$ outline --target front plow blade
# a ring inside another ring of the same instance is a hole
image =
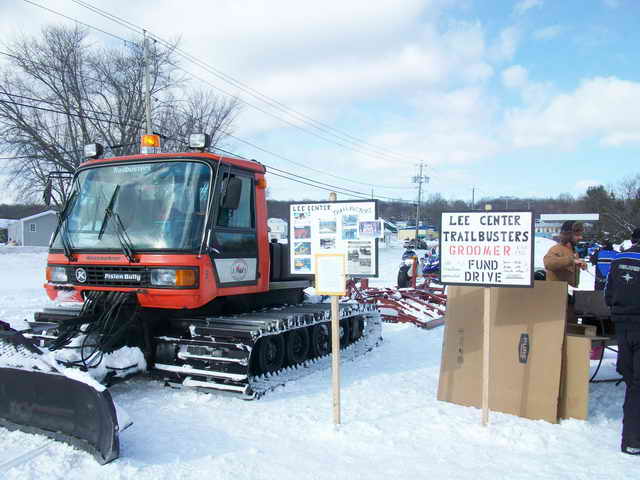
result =
[[[119,456],[118,424],[116,410],[110,394],[107,390],[100,391],[85,383],[69,378],[58,372],[45,372],[25,367],[28,359],[21,365],[0,367],[0,426],[13,430],[42,434],[91,453],[100,464],[108,463]],[[8,342],[18,349],[24,346],[24,337],[17,333],[10,336],[0,335],[1,350],[7,351]]]

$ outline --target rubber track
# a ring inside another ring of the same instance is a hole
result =
[[[191,339],[156,338],[156,340],[177,346],[199,345],[225,352],[229,356],[212,362],[176,359],[169,364],[157,364],[153,374],[171,385],[195,387],[204,390],[233,390],[240,393],[247,399],[257,398],[289,381],[297,379],[330,366],[331,353],[319,358],[308,359],[299,364],[285,367],[275,372],[258,376],[249,376],[251,351],[261,338],[271,335],[282,335],[289,331],[330,322],[331,312],[328,304],[308,304],[281,309],[232,317],[211,317],[205,320],[195,321],[190,327]],[[352,359],[365,353],[379,344],[381,340],[381,318],[374,305],[354,303],[340,304],[341,320],[363,316],[365,327],[359,339],[341,350],[345,358]],[[176,369],[179,371],[167,371],[167,369]]]

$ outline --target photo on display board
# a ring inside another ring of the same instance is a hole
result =
[[[319,223],[319,233],[322,234],[329,234],[336,233],[337,225],[337,224],[336,220],[320,220]]]
[[[342,239],[345,240],[353,240],[358,238],[358,232],[357,228],[348,228],[344,229],[343,227],[342,234]]]
[[[373,221],[362,221],[358,223],[359,234],[359,238],[382,238],[381,223],[378,219]]]
[[[358,223],[358,216],[356,215],[346,215],[342,217],[342,222],[343,228],[346,227],[356,227]]]
[[[311,269],[311,258],[309,257],[294,257],[294,271],[303,272],[310,271]]]
[[[372,245],[371,241],[349,241],[347,244],[347,249],[348,271],[355,274],[360,273],[367,274],[371,272],[372,262]]]
[[[296,255],[310,255],[311,253],[311,242],[295,242],[294,247],[294,251]]]
[[[310,239],[311,237],[311,227],[309,226],[296,227],[298,226],[294,227],[294,238],[297,239]]]
[[[309,219],[309,213],[305,212],[293,212],[293,216],[294,220],[305,220]]]
[[[336,247],[336,239],[332,237],[328,237],[326,238],[321,238],[320,241],[320,248],[323,249],[335,249]]]

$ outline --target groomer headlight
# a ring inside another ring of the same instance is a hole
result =
[[[196,286],[196,270],[190,269],[153,269],[151,272],[151,284],[157,286],[166,286],[185,287]]]
[[[98,143],[94,143],[92,144],[88,144],[84,146],[84,156],[89,159],[96,158],[100,158],[102,155],[104,150],[102,145]]]
[[[66,268],[59,266],[48,266],[46,270],[46,278],[48,282],[62,283],[67,282],[68,278],[67,277]]]
[[[210,135],[203,133],[193,133],[195,134],[190,134],[189,139],[189,148],[194,149],[200,150],[202,151],[209,147],[211,142]]]

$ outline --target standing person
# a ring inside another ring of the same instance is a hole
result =
[[[632,236],[633,246],[624,252],[618,254],[612,263],[605,289],[605,302],[610,307],[612,319],[614,321],[618,347],[617,371],[621,374],[626,385],[626,390],[623,408],[623,422],[621,448],[622,453],[634,455],[640,455],[640,294],[640,237],[640,229],[635,229]]]
[[[573,287],[577,287],[579,283],[579,278],[580,270],[585,270],[587,266],[586,262],[578,258],[575,249],[575,244],[582,239],[583,227],[581,222],[567,221],[563,223],[557,244],[550,248],[543,259],[546,272],[546,279],[553,281],[564,281]]]
[[[551,281],[564,281],[574,288],[579,285],[580,271],[587,269],[587,263],[580,259],[575,251],[575,246],[582,238],[583,228],[582,223],[573,221],[567,221],[563,223],[557,244],[551,247],[543,258],[546,274],[546,280]],[[576,322],[573,305],[574,301],[573,295],[569,295],[567,304],[566,315],[567,322]]]
[[[594,288],[596,290],[604,290],[606,280],[610,270],[611,263],[617,254],[617,253],[614,249],[611,241],[607,239],[603,241],[603,246],[592,256],[591,263],[596,266],[596,274]]]

